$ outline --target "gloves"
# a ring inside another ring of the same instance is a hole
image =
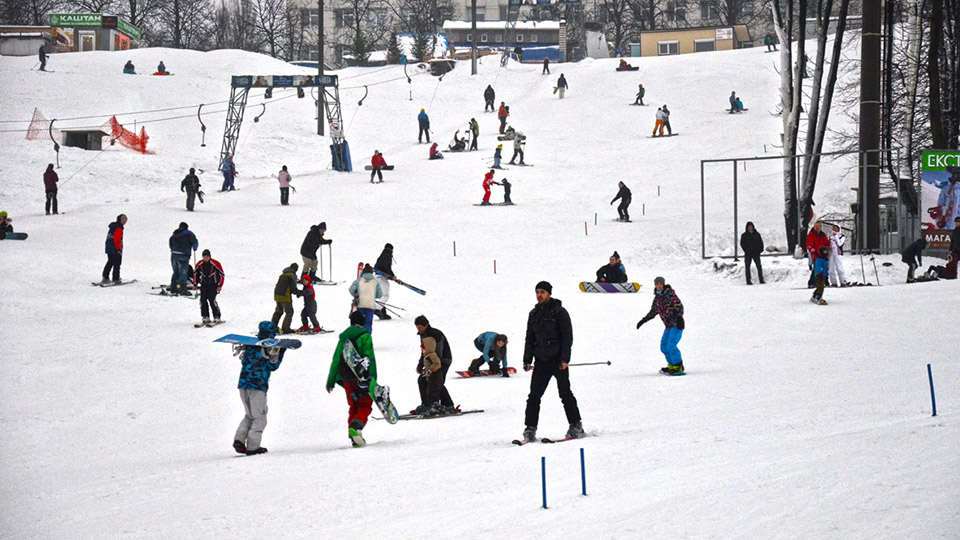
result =
[[[636,324],[636,328],[639,329],[647,321],[646,319],[642,319]]]

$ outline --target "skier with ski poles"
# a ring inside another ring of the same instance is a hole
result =
[[[681,338],[685,326],[683,305],[670,285],[666,284],[664,277],[655,277],[655,284],[654,299],[650,311],[636,324],[638,331],[642,325],[659,315],[665,327],[661,340],[660,348],[667,361],[668,365],[659,371],[667,375],[685,375],[681,354],[677,346]]]

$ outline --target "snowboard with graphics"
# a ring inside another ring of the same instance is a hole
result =
[[[394,424],[398,422],[400,414],[390,400],[389,393],[389,387],[378,385],[376,379],[372,378],[369,372],[370,364],[369,358],[361,357],[351,340],[344,340],[342,352],[342,359],[355,375],[360,388],[369,388],[369,394],[388,423]]]

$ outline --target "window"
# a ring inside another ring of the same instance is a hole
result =
[[[481,34],[480,37],[480,42],[485,43],[489,42],[488,41],[488,35],[486,34]]]
[[[334,10],[335,18],[335,28],[349,27],[353,27],[354,23],[354,14],[352,10],[346,9],[340,9]]]
[[[533,33],[530,37],[530,43],[537,43],[538,41],[538,35],[535,33]]]
[[[388,17],[388,10],[384,8],[377,8],[371,9],[368,13],[368,22],[374,25],[385,25],[387,21]]]
[[[677,22],[686,22],[686,7],[682,6],[678,6],[675,11],[675,17]]]
[[[307,47],[307,59],[313,61],[317,60],[318,54],[318,50],[316,45],[311,45]]]
[[[484,7],[480,7],[478,6],[476,10],[477,16],[477,21],[485,21],[486,19],[485,13],[486,9]],[[469,19],[469,11],[468,13],[468,21]]]
[[[471,34],[467,34],[466,37],[466,41],[468,42],[472,42],[473,40],[473,35]]]
[[[314,27],[318,26],[319,22],[319,17],[317,9],[303,9],[301,13],[302,17],[302,23],[304,27],[311,26],[309,27]]]
[[[499,16],[500,20],[507,20],[508,16],[508,6],[500,6],[499,9]]]
[[[701,20],[712,20],[719,19],[719,15],[716,6],[708,1],[701,1]]]
[[[495,43],[502,43],[503,41],[503,35],[501,34],[496,34],[495,37]]]
[[[519,43],[521,43],[525,40],[524,39],[522,34],[517,34],[515,38],[515,41]]]
[[[658,42],[658,56],[674,55],[679,55],[678,45],[678,41],[669,41],[667,42]]]
[[[716,44],[715,40],[709,39],[711,40],[695,40],[694,47],[694,52],[701,52],[716,51]]]

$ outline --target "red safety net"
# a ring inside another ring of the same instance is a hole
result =
[[[149,138],[145,132],[145,128],[141,128],[139,136],[120,125],[114,115],[104,126],[104,131],[109,131],[111,134],[111,139],[115,139],[123,146],[145,154],[152,153],[146,149]]]
[[[50,122],[36,107],[26,135],[26,140],[49,140],[50,136]],[[55,141],[59,143],[61,140],[61,134],[59,130],[53,129],[52,134]]]

